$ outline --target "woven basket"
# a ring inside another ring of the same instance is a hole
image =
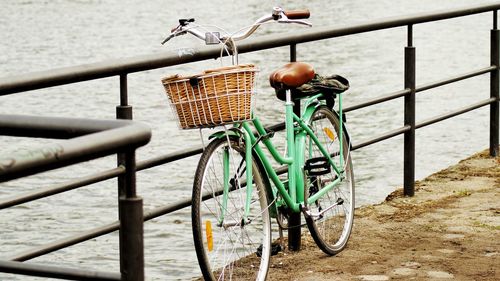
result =
[[[202,74],[188,77],[184,77],[177,75],[163,78],[162,82],[172,107],[178,118],[180,128],[185,129],[212,127],[221,125],[249,120],[251,117],[251,111],[256,78],[257,69],[251,64],[219,68],[205,71]]]

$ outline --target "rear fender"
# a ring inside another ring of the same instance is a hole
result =
[[[352,149],[352,144],[351,140],[346,124],[347,123],[345,113],[343,115],[343,132],[346,138],[349,145],[349,148]],[[340,120],[338,111],[333,110],[332,111],[337,117]]]
[[[220,131],[214,133],[209,136],[209,140],[215,139],[219,139],[224,138],[227,136],[231,137],[235,137],[239,138],[242,137],[242,133],[238,130],[240,129],[232,128],[231,129]]]
[[[311,118],[313,114],[317,107],[324,106],[322,103],[318,102],[310,102],[310,106],[306,108],[304,113],[303,114],[302,118],[307,124]],[[352,144],[351,140],[346,124],[346,119],[345,112],[342,117],[343,117],[343,134],[345,135],[350,148],[352,148]],[[340,120],[340,117],[338,112],[337,111],[330,108],[334,115]]]

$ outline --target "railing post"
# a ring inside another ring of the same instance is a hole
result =
[[[499,31],[497,28],[497,13],[496,9],[493,13],[493,28],[491,31],[490,41],[491,48],[490,61],[492,66],[496,66],[495,70],[491,72],[490,77],[490,96],[497,100],[490,105],[490,141],[489,146],[490,155],[494,157],[499,156],[499,102],[500,98],[499,93],[500,82],[499,75],[500,60],[499,49],[499,39],[500,41]]]
[[[408,25],[408,45],[405,49],[405,88],[411,90],[409,94],[404,97],[404,118],[405,126],[409,126],[411,129],[404,134],[404,196],[413,196],[415,187],[415,111],[415,47],[413,47],[413,25]]]
[[[119,198],[119,211],[120,229],[119,233],[120,251],[120,265],[121,279],[125,281],[144,281],[144,261],[143,238],[143,209],[142,198],[136,195],[136,171],[135,150],[130,150],[125,153],[125,189]]]
[[[120,105],[116,107],[116,119],[122,119],[131,120],[133,119],[132,106],[128,105],[128,96],[127,75],[122,73],[119,77],[120,77]],[[125,178],[122,174],[122,176],[118,176],[118,191],[119,197],[123,195],[125,191]],[[117,165],[120,166],[125,165],[125,154],[120,152],[117,156]]]
[[[299,251],[301,247],[301,212],[297,213],[291,213],[289,217],[288,224],[289,227],[288,232],[288,249],[291,251]],[[290,61],[295,63],[296,59],[296,44],[292,44],[290,47]],[[295,102],[293,110],[295,114],[300,115],[300,102]]]
[[[135,151],[126,151],[128,152],[118,154],[117,161],[118,166],[124,166],[126,170],[125,174],[118,177],[118,196],[120,229],[119,232],[120,254],[120,269],[122,280],[131,281],[140,281],[144,280],[144,261],[143,238],[143,207],[142,198],[136,195],[136,170]],[[116,107],[116,118],[132,120],[132,106],[128,105],[128,95],[127,78],[126,74],[120,74],[120,105]]]
[[[120,77],[120,105],[116,107],[116,113],[117,119],[126,119],[131,120],[133,119],[132,112],[132,108],[128,103],[128,92],[127,79],[127,75],[125,74],[121,74]]]

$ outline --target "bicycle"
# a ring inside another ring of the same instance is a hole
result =
[[[211,134],[209,138],[211,142],[205,147],[198,164],[194,180],[192,198],[192,222],[193,236],[199,265],[205,280],[246,279],[264,280],[267,276],[272,246],[271,217],[277,220],[280,230],[288,228],[287,219],[291,213],[303,213],[312,238],[323,252],[333,256],[345,248],[351,232],[354,216],[354,179],[350,151],[351,147],[342,111],[342,93],[348,86],[348,81],[339,76],[334,78],[343,83],[343,88],[323,88],[310,64],[298,62],[292,62],[272,73],[269,80],[279,99],[285,101],[286,155],[281,155],[272,141],[275,132],[266,130],[258,118],[251,111],[243,118],[214,118],[217,112],[211,112],[207,118],[209,102],[214,90],[207,81],[216,80],[214,73],[240,76],[238,82],[252,80],[255,69],[251,66],[233,67],[206,72],[200,76],[183,78],[177,76],[166,78],[163,82],[182,128],[198,128],[224,126],[224,130]],[[162,44],[176,36],[189,33],[203,40],[208,44],[222,44],[236,53],[235,41],[249,37],[261,24],[272,21],[310,25],[305,19],[309,17],[309,11],[286,11],[281,8],[274,8],[271,15],[263,16],[247,29],[232,35],[222,35],[218,32],[203,32],[199,26],[194,26],[194,19],[183,19]],[[174,91],[186,91],[188,98],[192,93],[206,97],[193,100],[187,105],[171,96]],[[280,177],[263,149],[262,143],[278,164],[286,165],[287,178]],[[293,112],[294,102],[303,102],[303,111],[298,115]],[[312,92],[302,88],[312,83],[320,84]],[[239,106],[248,108],[248,98],[236,101]],[[181,120],[186,110],[191,113],[190,118]],[[335,99],[338,99],[338,111],[334,110]],[[234,99],[229,111],[236,108]],[[233,97],[226,93],[230,105]],[[247,86],[240,86],[248,91]]]

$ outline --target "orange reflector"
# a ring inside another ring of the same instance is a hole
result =
[[[325,134],[328,136],[331,141],[334,141],[335,140],[335,136],[333,132],[329,128],[325,127],[324,130]]]
[[[206,220],[206,232],[207,244],[208,250],[210,253],[213,249],[213,240],[212,231],[211,222],[210,220]]]

